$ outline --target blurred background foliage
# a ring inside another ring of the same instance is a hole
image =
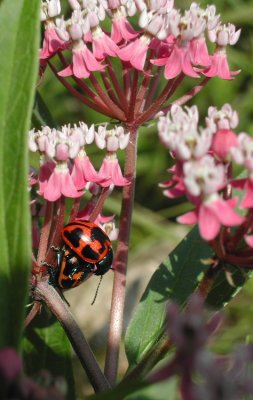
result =
[[[167,180],[169,176],[167,170],[171,164],[171,160],[167,152],[160,143],[156,131],[156,123],[140,129],[138,153],[137,181],[134,220],[131,241],[131,259],[134,259],[136,254],[140,253],[148,257],[154,253],[157,243],[168,242],[168,253],[175,244],[175,217],[190,207],[185,199],[177,201],[166,199],[162,193],[162,189],[158,187],[158,183]],[[219,107],[228,102],[238,111],[240,119],[239,132],[244,131],[253,134],[253,69],[252,65],[253,57],[253,2],[249,0],[221,0],[213,2],[222,17],[222,21],[234,23],[238,29],[243,29],[238,44],[229,50],[230,66],[232,70],[241,69],[241,73],[232,81],[223,81],[219,79],[212,79],[206,87],[189,105],[194,104],[198,105],[201,121],[204,121],[208,107],[212,105]],[[75,123],[81,120],[89,124],[107,121],[104,117],[91,110],[73,98],[57,80],[48,68],[39,91],[57,124]],[[249,335],[253,321],[253,280],[251,280],[236,298],[225,308],[226,320],[224,327],[213,345],[219,352],[226,352],[238,341],[252,340]],[[118,215],[120,207],[120,192],[116,193],[106,201],[105,213]],[[102,152],[91,146],[87,151],[98,169],[103,156]],[[175,1],[175,5],[182,9],[190,7],[191,1]],[[185,82],[180,91],[184,93],[186,89],[191,87],[192,79]],[[205,7],[211,1],[199,1],[201,6]],[[142,265],[141,274],[145,273]]]

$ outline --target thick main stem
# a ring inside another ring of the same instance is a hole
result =
[[[114,265],[114,271],[115,269],[112,297],[110,320],[109,328],[107,352],[105,366],[105,374],[109,382],[113,385],[116,383],[118,366],[119,353],[123,324],[123,318],[125,298],[126,277],[129,243],[130,231],[134,198],[136,166],[137,129],[133,129],[131,132],[130,141],[127,149],[125,169],[125,176],[131,179],[130,185],[124,187],[123,192],[122,206],[121,210],[118,245]]]
[[[35,294],[37,300],[43,300],[54,314],[63,327],[85,371],[95,391],[98,392],[109,390],[110,386],[97,363],[92,351],[79,327],[75,321],[69,309],[63,301],[55,289],[44,280],[37,283]]]

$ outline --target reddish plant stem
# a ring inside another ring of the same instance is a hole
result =
[[[150,89],[147,97],[145,103],[145,109],[147,109],[151,105],[154,98],[159,84],[161,80],[161,76],[163,72],[160,68],[159,70],[156,74],[152,84],[151,89]]]
[[[104,203],[107,197],[110,192],[110,187],[105,187],[107,188],[103,188],[93,209],[90,215],[90,216],[89,220],[93,222],[94,222],[99,214],[100,213],[101,213]]]
[[[64,225],[65,211],[65,200],[64,196],[60,196],[62,197],[54,204],[53,218],[51,226],[51,230],[49,240],[50,245],[59,246],[61,239],[60,231]],[[50,264],[54,261],[55,257],[55,252],[51,251],[51,248],[49,247],[46,255],[46,259],[49,264]]]
[[[41,232],[39,246],[37,260],[37,264],[40,266],[43,261],[45,261],[46,253],[48,248],[48,244],[49,236],[51,225],[52,205],[52,202],[47,201],[46,204],[46,208],[43,226]]]
[[[142,82],[137,95],[135,109],[135,118],[141,110],[141,112],[142,112],[144,104],[145,104],[145,97],[147,94],[147,89],[150,81],[152,77],[151,74],[152,69],[152,65],[150,64],[148,70],[147,68],[146,74],[143,78]]]
[[[116,75],[114,72],[111,62],[111,61],[108,56],[106,60],[106,61],[108,65],[107,68],[111,81],[117,94],[118,98],[122,105],[122,107],[125,113],[127,112],[128,106],[124,91],[123,90],[121,87]]]
[[[49,61],[48,63],[54,74],[57,78],[71,94],[79,100],[84,104],[96,111],[110,117],[115,117],[115,115],[111,113],[110,109],[106,106],[101,104],[101,102],[99,105],[91,101],[83,96],[66,81],[65,79],[58,75],[57,71],[53,64]]]
[[[101,107],[105,107],[108,105],[101,101],[101,100],[97,95],[96,93],[92,91],[88,85],[84,83],[81,79],[78,78],[73,75],[72,78],[78,85],[86,95],[93,99],[96,104],[103,106]],[[59,58],[65,68],[66,67],[68,66],[68,63],[61,51],[58,54]]]
[[[204,88],[211,78],[207,77],[199,84],[192,89],[186,94],[181,97],[172,103],[174,104],[181,105],[179,106],[183,105],[193,98],[195,96]],[[162,111],[166,112],[166,108],[162,110]]]
[[[126,101],[129,101],[131,86],[131,70],[127,67],[126,66],[124,62],[122,60],[122,69],[123,79],[124,89]]]
[[[235,234],[227,244],[228,248],[232,250],[234,250],[240,242],[244,236],[248,231],[251,226],[252,226],[253,222],[253,209],[249,209],[249,210],[246,216],[245,221],[241,226],[237,229]]]
[[[122,108],[121,104],[115,94],[112,88],[111,83],[108,77],[107,76],[105,71],[101,71],[101,75],[103,82],[104,85],[106,89],[106,92],[112,101],[120,108]]]
[[[105,92],[94,75],[92,73],[90,76],[90,80],[98,94],[106,104],[108,104],[110,110],[112,111],[113,115],[115,118],[120,120],[121,121],[125,121],[126,119],[125,115],[121,108],[118,107],[110,98]]]
[[[137,92],[138,84],[138,78],[139,74],[137,70],[135,68],[134,72],[132,85],[131,90],[130,98],[129,107],[128,111],[127,116],[128,121],[133,121],[135,109]]]
[[[130,232],[131,223],[134,198],[135,183],[136,165],[137,131],[138,130],[130,127],[130,141],[126,153],[125,176],[131,179],[131,183],[123,188],[123,194],[119,230],[118,246],[116,252],[115,261],[113,265],[115,271],[114,278],[109,329],[107,351],[105,365],[105,374],[109,382],[113,385],[116,383],[118,366],[119,351],[122,333],[125,296],[126,274],[127,270],[128,252]]]
[[[91,384],[96,392],[106,391],[111,387],[102,372],[95,358],[93,353],[86,340],[78,325],[75,321],[69,309],[56,290],[44,280],[38,282],[34,295],[36,300],[45,302],[49,308],[56,317],[63,327],[89,379]]]
[[[24,328],[26,328],[32,321],[35,317],[40,311],[41,307],[41,303],[37,301],[35,301],[32,307],[32,308],[26,317],[24,323]]]
[[[72,78],[82,90],[85,95],[88,96],[93,99],[93,100],[97,105],[105,108],[109,110],[107,106],[96,93],[91,90],[89,86],[82,81],[82,80],[77,78],[73,76]]]
[[[73,203],[69,219],[69,222],[73,221],[76,217],[78,213],[80,205],[81,199],[81,197],[77,198],[75,198]]]
[[[183,75],[182,72],[176,80],[169,81],[159,96],[153,104],[136,120],[136,124],[140,125],[149,120],[153,118],[157,112],[161,109],[161,107],[175,91],[177,88],[181,83],[184,78],[184,73]]]

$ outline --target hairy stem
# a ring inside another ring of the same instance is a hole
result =
[[[44,221],[43,226],[41,231],[39,247],[38,251],[37,262],[38,265],[41,265],[42,262],[45,261],[46,254],[48,247],[48,243],[51,224],[52,204],[53,203],[47,201],[46,204],[46,208]]]
[[[125,290],[129,243],[130,231],[134,198],[136,165],[137,130],[129,128],[131,132],[130,141],[126,153],[125,176],[131,179],[130,185],[124,187],[120,220],[118,244],[114,265],[113,266],[115,271],[114,278],[112,298],[110,319],[107,350],[105,366],[105,374],[107,378],[112,385],[116,383],[118,366],[119,351],[122,333],[123,323],[123,317],[125,297]]]
[[[86,373],[95,392],[107,391],[110,387],[97,362],[91,349],[79,327],[75,321],[69,309],[56,290],[44,280],[41,280],[37,285],[35,292],[36,301],[41,300],[46,303],[46,304],[56,317],[63,327]]]

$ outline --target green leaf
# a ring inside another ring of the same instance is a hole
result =
[[[25,371],[27,375],[32,378],[38,378],[40,371],[44,370],[48,371],[55,380],[58,378],[64,378],[67,387],[66,400],[71,400],[75,399],[75,392],[71,358],[71,346],[64,330],[56,319],[48,310],[43,307],[42,311],[32,322],[25,331],[25,336],[22,343]]]
[[[211,257],[212,253],[211,249],[205,242],[200,239],[197,229],[193,229],[160,266],[153,275],[139,303],[126,333],[125,342],[126,353],[131,368],[138,363],[138,362],[152,346],[161,335],[164,325],[165,311],[165,307],[169,299],[173,299],[180,304],[184,304],[190,295],[195,289],[199,281],[207,267],[203,264],[201,260]]]
[[[140,363],[147,354],[151,354],[152,350],[163,336],[165,323],[166,304],[170,300],[174,300],[183,307],[196,288],[204,273],[208,268],[208,264],[203,261],[212,258],[213,253],[211,248],[200,238],[197,228],[194,228],[159,267],[153,275],[146,289],[134,314],[126,333],[125,342],[126,353],[128,358],[130,370]],[[220,308],[226,304],[241,288],[250,275],[244,273],[234,266],[224,264],[224,268],[217,273],[215,277],[214,282],[206,301],[208,305],[214,308]]]
[[[40,2],[27,0],[11,1],[5,0],[0,3],[0,50],[1,58],[0,81],[0,217],[0,234],[1,252],[0,275],[0,324],[1,328],[0,337],[0,347],[8,345],[18,347],[21,335],[27,291],[28,274],[30,269],[31,257],[31,237],[29,207],[29,194],[27,188],[28,160],[27,135],[30,123],[37,69],[38,65],[39,25],[39,14]]]

